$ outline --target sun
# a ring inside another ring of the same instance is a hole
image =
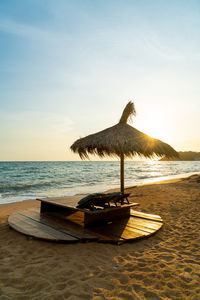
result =
[[[158,124],[157,122],[152,122],[154,123],[148,124],[148,126],[145,133],[154,138],[164,141],[167,139],[166,133],[163,127]]]
[[[137,127],[139,130],[152,137],[164,141],[162,142],[167,142],[167,141],[169,138],[169,132],[167,128],[165,123],[156,116],[156,118],[151,118],[147,120],[147,119],[138,126]]]

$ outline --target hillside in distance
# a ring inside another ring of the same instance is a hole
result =
[[[159,161],[200,161],[200,152],[185,151],[181,151],[177,153],[179,153],[179,158],[173,158],[167,159],[169,158],[164,157]]]

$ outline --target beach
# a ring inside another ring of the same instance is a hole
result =
[[[154,300],[163,299],[200,300],[200,178],[199,174],[188,177],[141,185],[134,188],[127,188],[126,191],[131,193],[130,200],[139,203],[137,210],[162,216],[164,224],[161,230],[151,237],[118,246],[110,244],[97,243],[57,244],[29,238],[9,228],[7,220],[9,215],[15,211],[39,206],[40,202],[33,200],[0,205],[0,299],[68,299],[72,300],[87,299],[101,300],[106,299],[112,300],[125,299],[149,299]]]

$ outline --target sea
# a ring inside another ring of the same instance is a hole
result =
[[[62,196],[80,194],[85,194],[97,192],[102,192],[111,189],[120,187],[120,166],[119,161],[56,161],[54,162],[38,161],[32,162],[0,162],[0,204],[3,204],[35,199],[39,197],[47,197]],[[125,186],[133,186],[155,181],[184,176],[188,176],[200,172],[200,161],[178,161],[174,162],[154,161],[125,161]]]

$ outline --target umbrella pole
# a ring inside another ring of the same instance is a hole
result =
[[[121,175],[120,173],[121,185],[121,193],[124,194],[124,154],[121,154],[120,157],[120,169]]]

